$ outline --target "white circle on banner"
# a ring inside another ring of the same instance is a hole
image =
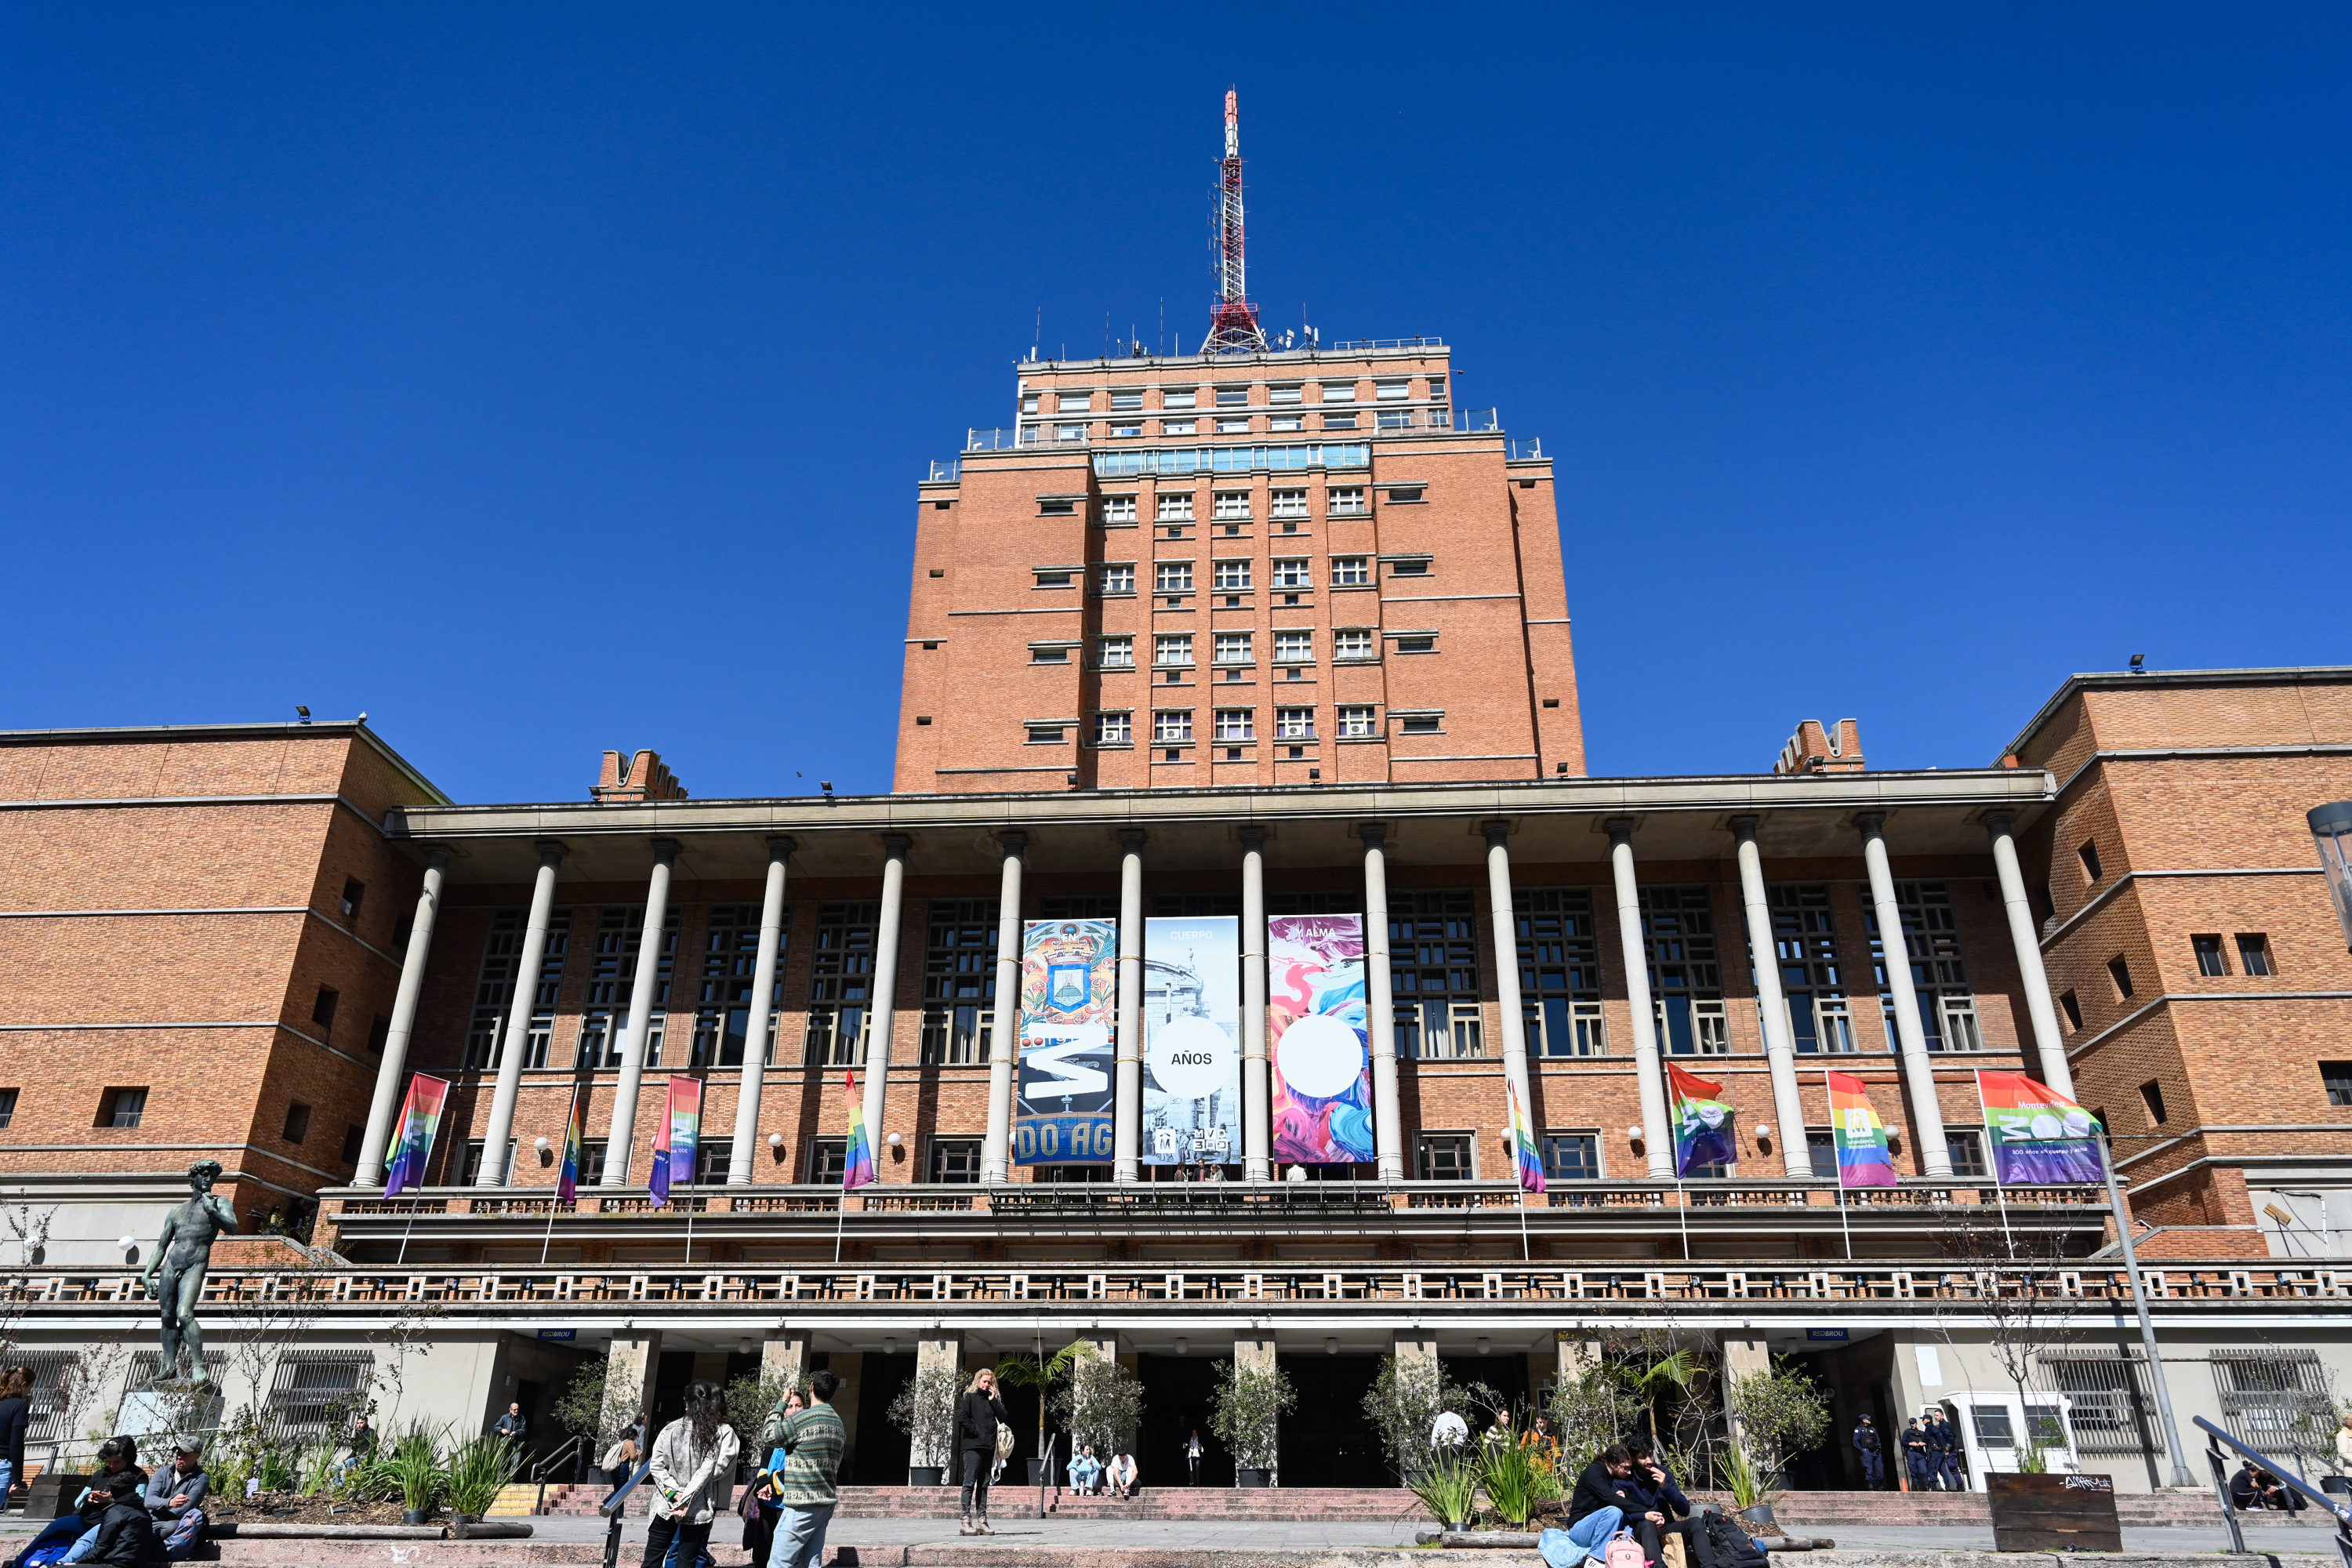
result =
[[[2063,1118],[2064,1133],[2067,1137],[2079,1139],[2090,1136],[2093,1124],[2092,1118],[2081,1109],[2075,1108],[2065,1112]]]
[[[1190,1016],[1170,1020],[1152,1032],[1148,1055],[1153,1078],[1163,1091],[1181,1098],[1203,1100],[1231,1086],[1236,1052],[1234,1043],[1223,1029],[1204,1017]]]
[[[1277,1062],[1285,1082],[1297,1092],[1317,1098],[1332,1098],[1347,1093],[1360,1082],[1364,1046],[1355,1031],[1339,1019],[1325,1015],[1308,1015],[1291,1023],[1277,1044]]]
[[[2063,1125],[2060,1119],[2045,1111],[2034,1115],[2029,1123],[2034,1139],[2046,1141],[2060,1138],[2063,1133]]]

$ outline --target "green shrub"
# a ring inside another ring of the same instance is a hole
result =
[[[446,1473],[446,1491],[452,1510],[462,1515],[483,1516],[515,1475],[522,1458],[520,1446],[494,1435],[481,1435],[459,1445],[450,1457]]]

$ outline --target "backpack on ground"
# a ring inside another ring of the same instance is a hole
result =
[[[1604,1568],[1647,1568],[1646,1553],[1630,1529],[1622,1529],[1608,1542],[1603,1557]]]
[[[1710,1510],[1706,1518],[1708,1553],[1714,1568],[1767,1568],[1769,1560],[1765,1552],[1741,1526],[1728,1516]]]

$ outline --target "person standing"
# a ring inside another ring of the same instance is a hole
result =
[[[1929,1409],[1925,1429],[1930,1458],[1930,1468],[1935,1490],[1965,1490],[1960,1475],[1957,1436],[1940,1406]]]
[[[783,1506],[777,1522],[769,1568],[822,1568],[824,1536],[838,1499],[836,1479],[845,1444],[845,1428],[829,1403],[840,1385],[838,1376],[826,1368],[810,1375],[810,1405],[785,1419],[782,1446],[788,1453],[779,1500]]]
[[[2343,1415],[2340,1426],[2335,1436],[2335,1444],[2338,1471],[2352,1475],[2352,1411]]]
[[[22,1368],[10,1368],[0,1381],[0,1510],[5,1509],[7,1498],[24,1480],[24,1442],[29,1420],[29,1381]]]
[[[494,1425],[493,1431],[495,1435],[519,1447],[523,1443],[527,1436],[528,1421],[523,1415],[519,1402],[513,1402]]]
[[[1872,1490],[1884,1489],[1885,1481],[1882,1439],[1872,1415],[1866,1413],[1861,1415],[1852,1434],[1851,1442],[1860,1459],[1864,1489]]]
[[[1183,1450],[1189,1472],[1189,1485],[1197,1488],[1201,1483],[1201,1472],[1204,1453],[1204,1447],[1199,1429],[1195,1427],[1192,1430]]]
[[[994,1534],[988,1519],[988,1494],[997,1450],[998,1427],[1009,1424],[1009,1416],[997,1391],[993,1370],[983,1367],[975,1373],[959,1405],[957,1422],[958,1448],[961,1468],[961,1510],[959,1535]]]
[[[1902,1445],[1910,1489],[1916,1492],[1932,1489],[1929,1473],[1929,1454],[1926,1434],[1918,1418],[1915,1416],[1909,1419],[1902,1436]]]
[[[675,1542],[679,1563],[689,1568],[703,1556],[720,1500],[730,1498],[741,1443],[731,1426],[725,1423],[724,1392],[717,1383],[700,1379],[687,1386],[682,1415],[665,1427],[655,1443],[647,1479],[656,1489],[656,1500],[650,1511],[644,1568],[660,1568]]]

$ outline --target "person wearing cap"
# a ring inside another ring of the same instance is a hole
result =
[[[176,1521],[192,1510],[200,1509],[209,1492],[209,1479],[202,1466],[201,1444],[194,1438],[184,1438],[175,1445],[173,1462],[169,1467],[158,1466],[145,1487],[145,1505],[152,1518],[164,1521]]]
[[[1883,1489],[1885,1484],[1883,1443],[1872,1415],[1865,1413],[1861,1415],[1852,1435],[1852,1445],[1859,1457],[1865,1489]]]

